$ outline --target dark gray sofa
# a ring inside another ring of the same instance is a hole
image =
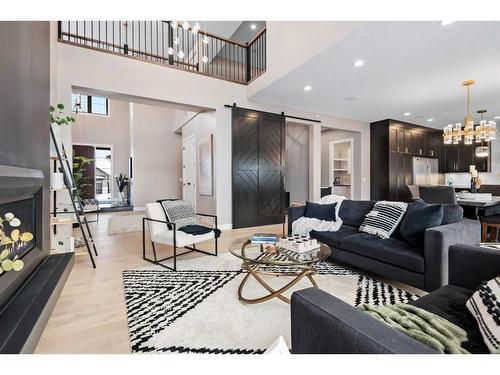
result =
[[[426,354],[435,353],[432,349],[390,327],[318,288],[310,288],[293,293],[291,299],[291,325],[292,353],[318,354],[323,353],[333,354],[337,353],[352,354]],[[487,348],[483,341],[476,322],[467,309],[465,304],[479,284],[484,280],[488,280],[500,275],[500,251],[465,245],[456,245],[449,248],[449,268],[450,284],[422,297],[411,304],[436,314],[465,329],[468,335],[468,341],[462,346],[472,353],[488,353]]]
[[[393,280],[397,280],[427,291],[435,290],[448,283],[448,247],[457,243],[475,245],[479,243],[481,234],[480,222],[463,218],[463,209],[456,205],[443,205],[444,215],[441,226],[427,229],[425,235],[424,248],[414,248],[401,238],[398,229],[390,239],[381,239],[372,235],[358,232],[358,228],[362,223],[365,216],[374,207],[375,201],[366,201],[344,200],[340,208],[339,217],[343,220],[343,224],[338,232],[311,232],[310,236],[330,246],[332,250],[332,259],[358,267]],[[293,221],[305,215],[305,206],[288,208],[288,233],[292,232],[291,228]]]

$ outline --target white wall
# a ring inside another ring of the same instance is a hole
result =
[[[133,156],[133,203],[135,209],[141,209],[147,203],[166,198],[181,198],[182,194],[181,183],[181,135],[172,132],[173,110],[169,108],[133,103],[132,120]]]
[[[112,146],[112,172],[113,176],[123,173],[128,174],[128,167],[130,152],[129,119],[129,103],[115,100],[109,100],[109,116],[92,115],[80,113],[74,115],[76,121],[72,126],[72,136],[73,144],[81,144],[101,146]],[[114,178],[111,182],[112,186],[112,195],[113,199],[118,199],[118,190]]]
[[[266,35],[267,54],[266,55],[266,72],[260,77],[249,85],[249,98],[270,84],[342,39],[347,35],[353,32],[363,25],[363,22],[298,21],[273,21],[267,22]]]
[[[214,112],[206,112],[204,113],[200,113],[193,117],[182,129],[182,138],[184,139],[194,135],[196,140],[197,160],[199,160],[198,149],[199,142],[206,136],[213,135],[213,150],[216,146],[216,139],[215,135],[216,131],[216,120]],[[214,185],[213,196],[200,195],[199,190],[199,163],[197,163],[197,177],[196,190],[197,194],[196,203],[197,212],[209,214],[216,214],[216,184],[215,177],[217,173],[216,166],[213,166]]]
[[[51,41],[57,44],[57,86],[53,88],[56,92],[55,97],[69,107],[72,86],[84,87],[99,90],[207,108],[215,109],[216,127],[215,167],[217,171],[216,178],[216,210],[221,224],[231,225],[232,196],[231,173],[231,111],[223,106],[236,102],[239,106],[279,113],[283,111],[287,114],[302,117],[314,118],[316,114],[301,110],[252,102],[247,99],[247,86],[237,84],[170,68],[156,64],[60,43],[55,38]],[[339,129],[361,132],[361,142],[362,178],[361,197],[369,199],[369,124],[331,116],[321,115],[322,125]],[[309,193],[319,198],[320,180],[320,134],[319,125],[308,122],[312,129],[317,129],[318,141],[310,152],[317,154],[310,172],[313,182]],[[66,135],[66,141],[71,143],[71,133]],[[56,23],[51,26],[57,28]]]

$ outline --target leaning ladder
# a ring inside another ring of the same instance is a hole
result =
[[[57,159],[60,163],[63,174],[63,178],[65,186],[69,194],[70,199],[72,203],[74,213],[88,252],[93,268],[97,268],[96,267],[90,244],[91,244],[95,255],[98,256],[98,255],[94,240],[87,221],[82,200],[76,193],[75,181],[71,172],[72,170],[63,144],[61,143],[62,150],[60,150],[53,131],[52,124],[49,124],[53,144],[57,154]],[[68,212],[60,212],[64,214]]]

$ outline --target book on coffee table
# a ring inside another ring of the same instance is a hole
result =
[[[275,234],[269,233],[255,233],[251,238],[251,242],[255,244],[273,244],[277,242],[279,237]]]

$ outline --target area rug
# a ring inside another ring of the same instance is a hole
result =
[[[245,274],[240,269],[241,261],[229,254],[224,254],[217,257],[205,257],[178,262],[181,270],[176,272],[155,268],[123,271],[123,278],[131,347],[132,352],[260,354],[279,337],[283,336],[290,348],[290,306],[276,298],[263,303],[250,305],[240,302],[237,296],[237,289]],[[314,277],[320,288],[354,306],[364,303],[378,305],[405,302],[419,297],[415,294],[377,280],[358,271],[326,260],[319,265],[318,272]],[[243,294],[250,298],[264,295],[265,291],[255,280],[249,280]],[[281,286],[290,281],[288,277],[269,276],[264,279],[275,288]],[[310,287],[309,281],[303,279],[295,286],[294,291]]]
[[[114,216],[109,219],[108,226],[108,233],[109,235],[125,233],[142,231],[142,220],[144,216],[143,214],[139,214],[135,215],[123,215]]]

